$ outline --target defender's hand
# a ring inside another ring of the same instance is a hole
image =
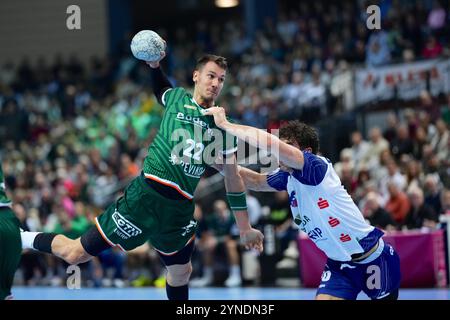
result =
[[[228,120],[226,118],[226,114],[224,108],[220,107],[213,107],[203,110],[203,114],[205,115],[209,115],[214,117],[214,121],[217,127],[224,129],[224,127],[228,122]]]
[[[264,236],[259,230],[252,228],[249,229],[244,231],[240,231],[240,236],[242,244],[244,245],[246,249],[255,249],[262,253],[263,249],[263,242]]]

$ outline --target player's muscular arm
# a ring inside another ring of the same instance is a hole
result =
[[[245,187],[241,177],[239,173],[236,157],[234,154],[228,156],[223,164],[221,165],[223,173],[225,177],[225,186],[229,192],[245,192]],[[218,169],[220,167],[214,166]]]
[[[267,191],[272,192],[277,191],[277,190],[270,186],[267,181],[267,175],[258,173],[252,170],[239,166],[238,165],[239,173],[244,182],[246,188],[250,190],[257,191]]]
[[[268,176],[265,174],[261,174],[252,170],[240,166],[236,166],[238,167],[238,172],[244,184],[246,189],[250,190],[263,192],[264,191],[268,192],[272,192],[279,191],[269,185],[267,179]],[[215,164],[211,166],[225,176],[224,169],[223,171],[224,165],[222,164]]]
[[[261,232],[251,227],[245,203],[245,209],[241,210],[236,208],[233,211],[236,221],[236,225],[238,226],[240,232],[240,236],[243,243],[247,248],[253,248],[259,251],[263,251],[263,241],[262,243],[263,236]],[[227,160],[223,166],[223,172],[225,179],[225,186],[228,196],[232,193],[234,194],[245,193],[245,186],[239,172],[236,160],[236,156],[234,154],[227,156]]]
[[[243,181],[241,177],[236,163],[236,159],[235,155],[230,155],[227,160],[225,164],[223,164],[223,171],[225,183],[225,186],[227,193],[241,193],[245,192],[245,186]],[[234,211],[237,213],[236,218],[239,229],[247,229],[251,228],[248,218],[246,209],[241,211]]]
[[[253,127],[231,123],[226,119],[225,110],[220,107],[212,107],[204,111],[205,114],[214,116],[214,120],[217,126],[242,140],[247,141],[250,145],[273,152],[277,153],[277,149],[279,155],[275,154],[283,164],[291,168],[300,170],[303,169],[304,162],[303,153],[298,149],[282,141],[277,137],[267,132]]]
[[[256,147],[261,148],[275,152],[275,156],[287,166],[294,169],[303,169],[304,160],[302,151],[282,141],[277,137],[263,130],[247,126],[226,122],[223,125],[222,129],[234,135],[243,140],[248,141],[249,144]],[[276,153],[278,149],[278,156]]]

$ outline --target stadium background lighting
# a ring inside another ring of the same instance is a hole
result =
[[[239,0],[215,0],[215,5],[220,8],[229,8],[237,6],[239,4]]]

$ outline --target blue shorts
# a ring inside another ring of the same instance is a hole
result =
[[[332,296],[350,300],[355,300],[362,290],[370,299],[381,299],[397,292],[400,285],[401,278],[399,257],[392,246],[380,240],[380,247],[373,254],[363,261],[359,263],[353,262],[342,262],[328,259],[321,278],[321,282],[316,294],[327,294]],[[376,256],[378,251],[378,257],[370,262],[372,256]]]

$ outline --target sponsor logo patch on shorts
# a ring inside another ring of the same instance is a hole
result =
[[[184,236],[185,236],[191,232],[193,227],[194,229],[197,225],[197,222],[193,220],[190,220],[190,223],[186,226],[181,228],[184,230],[181,235]]]
[[[142,230],[137,227],[125,218],[116,210],[113,214],[112,217],[117,227],[114,231],[117,235],[118,235],[123,239],[129,239],[129,238],[137,236],[142,233]]]

